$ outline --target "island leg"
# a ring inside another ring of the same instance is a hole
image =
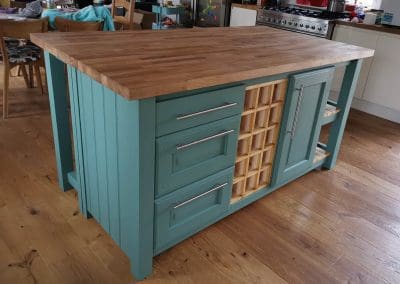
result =
[[[337,119],[333,123],[329,133],[329,137],[326,150],[330,153],[330,156],[327,158],[322,167],[324,168],[331,169],[335,167],[339,151],[343,136],[351,105],[355,90],[357,85],[358,79],[362,64],[362,59],[358,60],[351,61],[349,65],[347,65],[344,76],[339,96],[336,107],[340,109]]]
[[[129,101],[119,96],[117,98],[118,120],[118,159],[120,200],[121,224],[121,248],[128,254],[131,264],[131,270],[137,280],[141,280],[150,275],[152,270],[153,248],[154,206],[155,152],[155,102],[154,98],[134,101]]]
[[[50,53],[45,52],[45,59],[46,73],[48,85],[48,90],[50,106],[52,125],[56,159],[58,176],[58,181],[60,188],[64,191],[73,188],[68,181],[68,173],[73,170],[71,139],[69,124],[68,104],[67,93],[67,85],[65,71],[65,64]]]

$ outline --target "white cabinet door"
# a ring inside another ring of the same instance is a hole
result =
[[[346,26],[336,25],[333,36],[333,40],[346,43],[355,45],[367,48],[376,49],[379,33],[374,31],[357,28]],[[370,70],[373,58],[368,58],[364,60],[359,79],[355,93],[355,97],[362,98],[364,93]],[[339,92],[342,80],[344,73],[344,68],[338,68],[333,83],[332,90],[335,92]]]
[[[257,11],[252,9],[247,9],[236,7],[232,7],[231,12],[230,25],[231,27],[240,26],[255,26],[256,20]]]
[[[377,45],[374,60],[371,66],[368,82],[367,82],[363,99],[373,103],[381,105],[395,110],[400,111],[400,36],[384,33],[380,33]]]

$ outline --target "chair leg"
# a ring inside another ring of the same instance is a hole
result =
[[[38,86],[40,88],[42,96],[43,94],[44,96],[44,90],[41,76],[39,63],[37,62],[35,62],[34,65],[35,73]]]
[[[19,65],[23,75],[25,83],[28,89],[30,86],[28,75],[26,70],[25,65],[21,64],[22,65]]]
[[[33,79],[33,64],[31,63],[30,62],[28,66],[29,70],[29,87],[32,88],[34,87],[33,82],[34,84]]]
[[[8,67],[4,66],[3,71],[3,119],[6,119],[8,116],[8,95],[9,81],[10,71]]]

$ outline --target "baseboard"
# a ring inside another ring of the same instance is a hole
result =
[[[400,123],[400,111],[396,110],[380,105],[363,100],[358,98],[353,98],[352,108],[383,118],[397,123]]]

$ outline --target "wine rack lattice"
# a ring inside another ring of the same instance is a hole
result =
[[[231,202],[234,202],[256,191],[269,185],[272,173],[273,164],[278,137],[282,114],[287,87],[287,79],[251,86],[246,89],[244,108],[242,115],[237,152]]]

